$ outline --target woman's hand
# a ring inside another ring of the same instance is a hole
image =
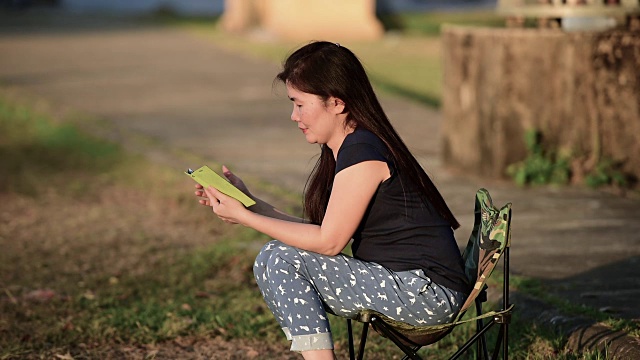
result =
[[[247,187],[242,180],[230,171],[227,167],[223,165],[222,168],[223,174],[228,181],[237,188],[248,196],[254,198],[250,192]],[[210,204],[205,193],[202,185],[196,183],[196,196],[203,197],[200,201],[201,204],[208,206],[210,206]]]
[[[200,198],[199,203],[203,205],[212,207],[214,213],[222,220],[228,223],[236,224],[238,222],[233,214],[236,214],[247,209],[240,203],[240,202],[224,194],[212,187],[205,189],[201,184],[195,184],[196,190],[194,194]],[[229,181],[232,184],[247,195],[251,197],[251,195],[243,181],[231,172],[227,167],[223,165],[222,170],[224,175]]]
[[[247,187],[241,179],[234,174],[224,165],[222,167],[223,175],[228,179],[230,183],[247,195],[247,196],[252,197],[251,193],[250,192]]]
[[[248,211],[241,202],[224,194],[213,187],[204,188],[200,185],[196,185],[197,190],[196,195],[205,198],[198,201],[203,205],[210,206],[215,214],[226,223],[235,224],[241,223],[239,219],[244,212]]]
[[[241,179],[234,174],[224,165],[222,167],[223,174],[229,182],[248,196],[253,198],[253,197],[247,187]],[[205,206],[210,206],[215,205],[209,198],[203,186],[199,184],[195,184],[196,190],[195,195],[201,198],[199,201],[199,203]]]

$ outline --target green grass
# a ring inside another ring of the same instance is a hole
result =
[[[238,236],[231,230],[230,237],[213,246],[194,247],[181,239],[189,233],[203,237],[212,232],[191,230],[190,221],[203,228],[204,213],[193,214],[194,204],[186,204],[187,188],[178,188],[185,181],[175,169],[159,167],[124,151],[120,146],[88,135],[72,124],[82,119],[60,119],[30,105],[0,97],[0,145],[3,209],[0,231],[0,332],[0,358],[44,352],[60,347],[77,348],[78,344],[97,346],[106,343],[153,343],[185,334],[213,333],[235,319],[249,316],[236,297],[250,298],[241,293],[256,293],[252,287],[247,287],[246,266],[229,274],[230,262],[251,264],[244,248],[237,245]],[[215,284],[211,289],[202,286],[205,282]],[[143,172],[147,177],[135,176],[136,171]],[[12,226],[26,221],[27,226]],[[223,296],[211,292],[220,289]],[[157,217],[146,224],[148,217]],[[162,224],[171,219],[174,223]]]
[[[2,306],[4,314],[19,322],[0,342],[4,350],[21,343],[22,351],[44,351],[51,347],[69,347],[73,349],[77,344],[131,343],[148,344],[187,335],[206,336],[221,334],[230,337],[252,337],[258,334],[267,337],[277,333],[277,326],[260,302],[259,293],[253,282],[250,266],[252,259],[243,248],[238,245],[238,237],[221,241],[212,246],[185,253],[175,260],[165,254],[154,264],[147,267],[143,273],[135,275],[123,274],[116,278],[105,274],[83,282],[82,287],[64,283],[64,278],[49,284],[54,289],[67,288],[65,297],[41,304],[7,303]],[[26,344],[22,340],[27,333],[30,339]]]
[[[442,76],[441,51],[439,39],[430,37],[391,36],[379,42],[349,42],[341,44],[350,49],[359,57],[368,73],[371,81],[375,88],[388,94],[406,97],[430,106],[440,106],[442,91]],[[194,33],[205,38],[230,51],[243,53],[269,61],[275,64],[280,64],[290,52],[304,43],[281,41],[260,41],[241,36],[224,33],[214,25],[193,24],[189,23],[182,25]]]
[[[81,172],[104,173],[109,171],[115,163],[121,161],[123,157],[122,150],[114,144],[80,134],[74,126],[67,124],[57,124],[51,119],[27,106],[23,105],[10,103],[5,99],[0,98],[0,134],[4,134],[0,140],[0,173],[13,175],[0,177],[0,191],[11,191],[30,192],[39,188],[42,182],[50,181],[50,175],[61,172],[74,173]]]
[[[382,17],[383,23],[388,23],[393,24],[393,30],[398,30],[407,35],[415,35],[436,37],[440,35],[443,24],[470,26],[497,27],[505,27],[505,19],[494,11],[482,11],[463,11],[441,12],[405,13],[387,15]]]
[[[96,326],[95,338],[114,337],[120,342],[152,343],[186,335],[196,335],[203,336],[222,333],[231,337],[249,337],[262,328],[265,334],[269,328],[275,329],[266,316],[257,316],[246,309],[255,309],[259,294],[253,282],[250,265],[253,260],[241,245],[243,239],[236,237],[220,240],[216,245],[188,252],[171,264],[161,261],[140,276],[122,276],[116,283],[97,291],[92,299],[79,299],[78,305],[91,316],[91,324]],[[152,269],[166,269],[160,273]]]

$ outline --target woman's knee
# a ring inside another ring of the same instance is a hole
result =
[[[261,276],[265,271],[268,261],[272,254],[274,248],[275,248],[283,244],[281,242],[276,240],[273,240],[265,244],[257,256],[254,263],[254,275],[257,277]]]
[[[254,263],[257,266],[262,266],[262,267],[266,266],[266,264],[273,251],[278,246],[283,244],[280,241],[276,240],[272,240],[265,244],[257,256]]]

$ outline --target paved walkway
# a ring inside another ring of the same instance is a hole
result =
[[[247,178],[255,177],[300,192],[318,149],[306,143],[294,124],[289,120],[290,106],[283,88],[272,89],[272,81],[278,70],[277,65],[221,50],[203,38],[173,29],[137,25],[116,21],[101,21],[59,14],[54,18],[42,14],[26,15],[15,14],[0,23],[0,85],[105,118],[118,128],[152,137],[162,142],[167,150],[179,148],[229,166],[238,174]],[[446,170],[439,161],[439,125],[442,120],[440,112],[402,99],[382,96],[383,105],[399,131],[424,164],[464,226],[456,232],[460,244],[465,244],[472,225],[473,198],[477,187],[489,188],[497,205],[513,202],[512,267],[513,273],[542,279],[554,293],[576,304],[585,304],[627,319],[640,319],[640,308],[637,299],[640,294],[640,200],[620,197],[600,192],[574,188],[520,189],[509,183],[465,177]],[[183,163],[177,170],[200,165]]]

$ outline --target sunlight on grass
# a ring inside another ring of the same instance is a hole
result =
[[[94,138],[79,134],[78,130],[74,126],[67,124],[56,124],[53,119],[26,106],[7,102],[7,100],[0,98],[0,156],[3,160],[0,164],[0,173],[14,175],[12,176],[3,176],[0,182],[0,191],[12,189],[25,192],[37,189],[42,182],[50,181],[49,175],[58,172],[87,172],[98,173],[108,171],[116,162],[121,161],[123,154],[121,149],[116,145]]]
[[[413,13],[392,15],[395,23],[400,24],[402,31],[388,32],[382,40],[364,42],[358,41],[346,42],[342,44],[350,49],[361,59],[367,70],[373,84],[378,90],[386,93],[399,95],[430,106],[440,107],[442,92],[442,75],[441,44],[438,35],[443,24],[491,26],[503,26],[505,20],[491,12],[448,12],[444,13]],[[291,51],[305,44],[304,42],[277,40],[258,33],[247,36],[242,36],[225,33],[218,27],[218,18],[213,18],[208,22],[198,19],[193,20],[163,17],[159,21],[187,29],[214,42],[225,49],[258,57],[277,64],[281,63]]]
[[[442,90],[442,78],[441,51],[439,39],[427,37],[415,37],[395,35],[390,35],[379,41],[373,42],[347,42],[342,44],[350,49],[359,57],[366,69],[374,86],[380,91],[405,96],[432,106],[439,106]],[[287,41],[278,41],[271,39],[261,39],[257,36],[249,37],[223,33],[215,24],[205,25],[197,23],[183,25],[186,29],[215,43],[219,46],[230,51],[243,53],[269,61],[275,64],[280,64],[291,52],[306,43]]]
[[[500,16],[495,12],[491,11],[465,11],[463,12],[435,12],[413,13],[405,13],[392,16],[396,18],[395,22],[399,24],[402,28],[402,32],[409,35],[439,36],[443,24],[474,26],[497,27],[505,27],[505,22],[504,17]]]

